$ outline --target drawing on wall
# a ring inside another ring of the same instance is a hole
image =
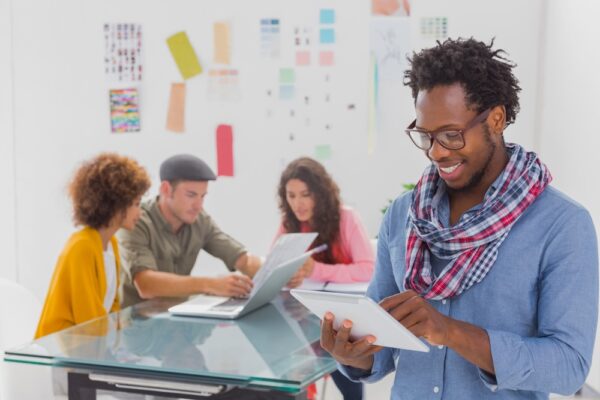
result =
[[[196,53],[190,42],[186,32],[182,31],[170,36],[167,40],[167,44],[181,74],[184,80],[186,80],[201,73],[202,69],[197,57]]]
[[[138,90],[135,88],[127,88],[125,89],[112,89],[109,91],[110,105],[111,131],[114,133],[140,132],[140,115]]]
[[[217,127],[216,132],[217,158],[217,176],[226,176],[233,177],[234,175],[233,143],[233,129],[231,125],[222,124]]]
[[[411,8],[409,0],[371,0],[371,9],[372,15],[391,16],[409,16]]]
[[[260,43],[261,53],[263,57],[272,58],[279,58],[280,54],[280,20],[272,18],[265,18],[260,20]]]
[[[143,73],[142,54],[142,29],[140,24],[126,23],[104,23],[104,35],[105,49],[104,62],[105,74],[109,82],[138,82],[142,80]]]
[[[185,102],[186,88],[185,83],[172,83],[170,91],[170,95],[166,127],[167,130],[178,133],[183,133],[185,130]]]
[[[407,58],[411,51],[410,32],[410,19],[405,17],[389,18],[391,17],[372,17],[370,27],[370,49],[377,61],[379,77],[381,82],[385,83],[392,80],[397,81],[402,81],[404,72],[408,67],[408,63]]]
[[[207,97],[210,101],[239,101],[241,97],[239,78],[239,72],[237,69],[227,68],[217,68],[208,70]]]
[[[214,43],[213,50],[213,58],[215,63],[227,65],[231,65],[231,25],[227,22],[217,22],[213,24],[213,39]]]
[[[419,24],[420,28],[419,30],[420,34],[423,39],[442,40],[448,38],[448,21],[447,17],[422,17]]]

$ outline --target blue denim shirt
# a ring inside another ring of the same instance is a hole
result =
[[[430,353],[423,353],[387,348],[377,353],[371,373],[340,365],[341,370],[352,379],[373,382],[396,370],[394,383],[391,394],[391,399],[547,399],[549,392],[569,394],[580,388],[584,382],[591,364],[598,312],[598,260],[596,235],[589,213],[582,207],[549,185],[514,225],[499,250],[497,260],[483,281],[452,299],[430,302],[438,311],[452,318],[470,323],[485,329],[489,336],[495,372],[495,377],[479,369],[452,350],[442,346],[430,346]],[[379,235],[376,268],[367,295],[377,301],[401,291],[404,276],[407,218],[411,197],[408,193],[398,198],[387,211]],[[449,224],[449,204],[447,197],[440,204],[440,217]],[[438,273],[444,266],[442,260],[432,258],[433,270]],[[478,206],[466,212],[461,219],[478,210]]]

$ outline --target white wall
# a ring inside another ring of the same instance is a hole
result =
[[[590,211],[598,233],[600,225],[600,180],[595,176],[598,169],[598,149],[600,149],[600,129],[596,123],[595,116],[598,112],[600,85],[600,55],[597,51],[600,47],[600,26],[597,22],[600,17],[600,3],[595,0],[572,0],[568,1],[548,0],[546,35],[543,50],[542,102],[540,102],[540,152],[543,160],[549,167],[554,176],[554,185],[582,204]],[[600,347],[597,339],[593,366],[588,381],[596,390],[600,390]]]
[[[14,158],[13,101],[12,44],[11,31],[12,27],[11,14],[11,0],[0,0],[0,181],[2,185],[2,193],[0,197],[0,250],[3,260],[0,264],[0,277],[12,279],[17,279],[18,275],[16,257],[15,218],[15,193]]]

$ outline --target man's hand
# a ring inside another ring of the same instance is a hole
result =
[[[310,256],[292,278],[288,281],[287,286],[290,288],[294,288],[300,286],[305,278],[309,277],[311,275],[314,268],[314,260]]]
[[[341,325],[339,330],[336,332],[333,327],[334,315],[329,312],[325,314],[321,327],[321,340],[320,338],[321,347],[332,355],[336,360],[342,364],[365,370],[370,371],[372,367],[374,359],[373,355],[382,349],[382,347],[373,345],[376,339],[373,335],[369,335],[350,343],[350,334],[353,323],[349,320],[344,320]]]
[[[247,276],[239,274],[231,274],[224,277],[214,278],[209,278],[207,290],[207,293],[218,296],[233,297],[244,297],[248,296],[253,286],[252,280]]]
[[[448,342],[451,319],[440,313],[424,299],[415,292],[411,290],[384,298],[379,304],[383,308],[411,332],[418,337],[422,337],[433,345],[448,345]]]

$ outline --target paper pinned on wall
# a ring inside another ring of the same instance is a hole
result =
[[[321,9],[320,12],[320,24],[334,24],[335,22],[335,10],[331,9]]]
[[[279,72],[279,78],[280,84],[294,84],[295,82],[295,73],[294,69],[290,68],[281,68]]]
[[[202,69],[199,62],[196,54],[185,31],[183,31],[170,36],[167,41],[170,51],[175,61],[184,80],[186,80],[201,73]]]
[[[329,160],[332,158],[332,150],[330,145],[318,145],[316,146],[315,147],[315,158],[320,161],[324,161]]]
[[[279,88],[279,96],[280,100],[290,100],[294,98],[295,92],[295,87],[292,85],[281,85]]]
[[[332,51],[321,51],[319,54],[319,65],[322,66],[333,66],[334,64],[334,52]]]
[[[334,44],[335,42],[335,33],[334,29],[327,28],[325,29],[320,29],[320,43],[323,44]]]
[[[239,74],[238,70],[229,68],[224,68],[220,69],[210,69],[208,72],[208,80],[207,89],[208,99],[211,101],[239,101],[241,97],[241,93],[239,83]]]
[[[171,87],[169,105],[167,119],[166,129],[173,132],[182,133],[185,131],[185,102],[186,88],[185,83],[172,83]]]
[[[231,65],[231,33],[230,24],[226,22],[218,22],[213,24],[214,42],[214,62],[227,65]]]
[[[448,21],[447,17],[422,17],[420,20],[420,34],[423,39],[443,40],[448,38]]]
[[[142,81],[142,74],[143,70],[142,59],[142,28],[140,24],[126,23],[105,23],[103,28],[104,32],[105,51],[104,62],[105,74],[109,82],[137,82]]]
[[[264,57],[275,58],[279,58],[280,54],[280,19],[264,18],[260,22],[260,41],[261,53]]]
[[[216,133],[217,155],[217,176],[234,176],[233,142],[233,130],[231,125],[222,124],[217,127]]]
[[[139,101],[138,90],[135,88],[128,88],[124,89],[113,89],[109,91],[110,103],[111,130],[113,133],[140,132],[140,122]]]
[[[310,64],[310,52],[308,51],[297,51],[296,54],[296,65],[299,66],[309,66]]]

